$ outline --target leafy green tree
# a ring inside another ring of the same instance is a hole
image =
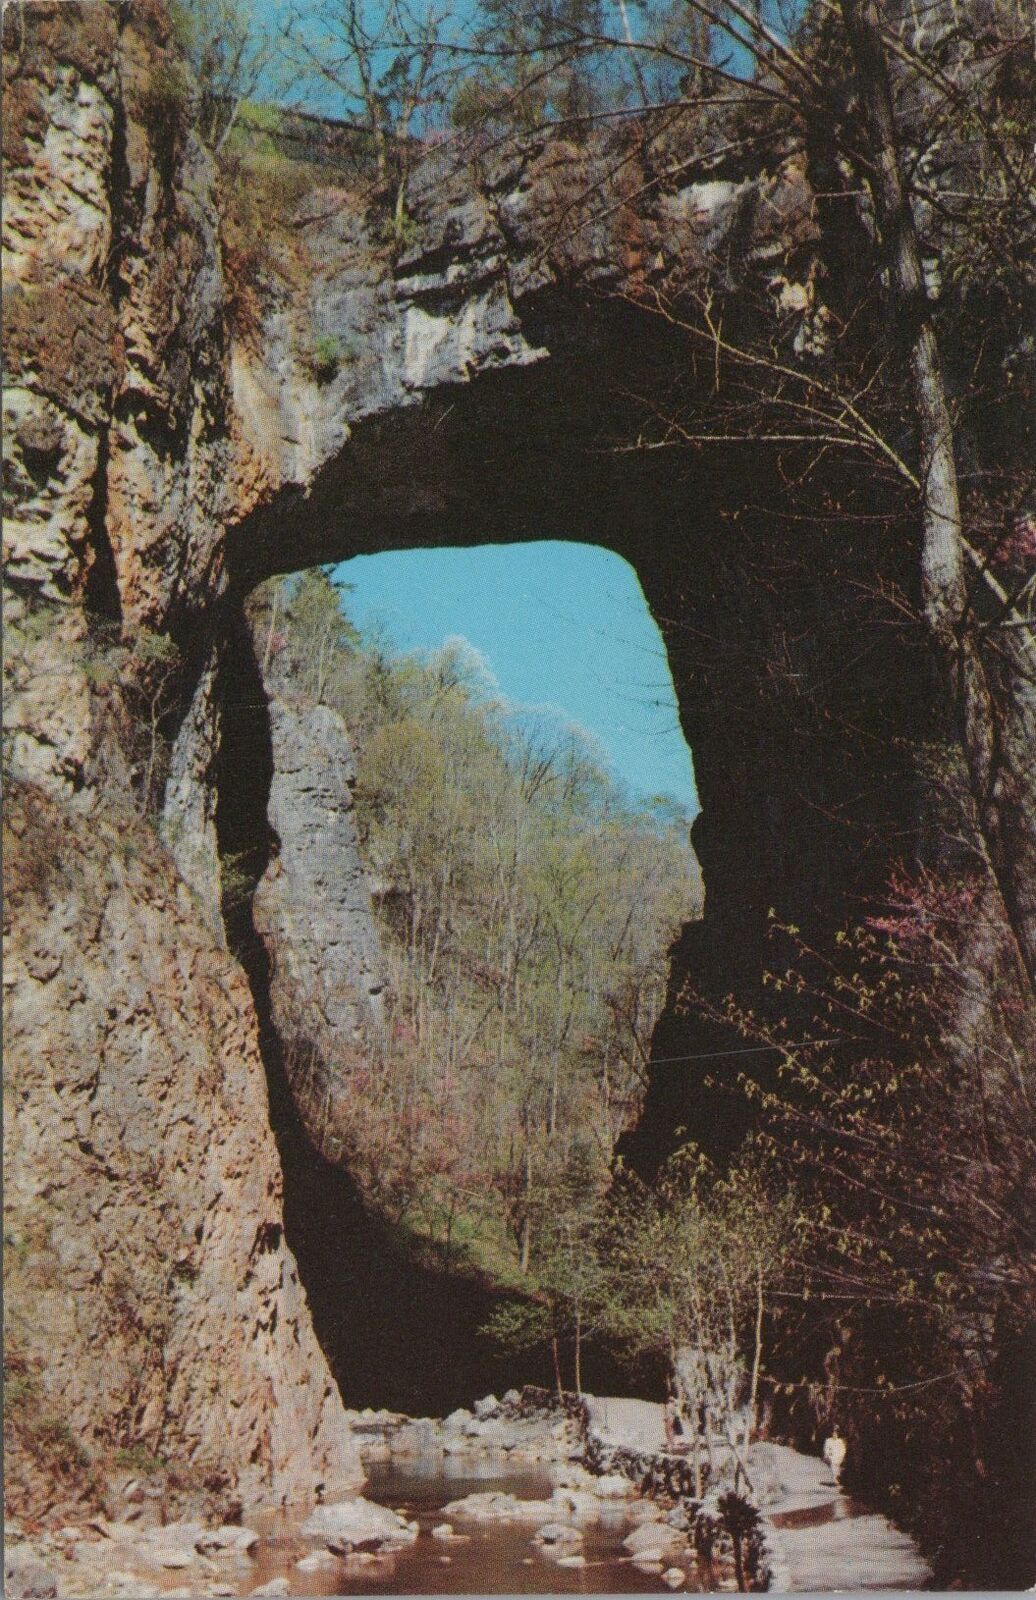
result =
[[[349,586],[335,584],[332,567],[308,569],[291,580],[276,583],[253,605],[253,626],[263,629],[259,645],[264,673],[273,668],[273,679],[317,703],[328,701],[343,667],[353,659],[361,638],[342,609],[342,598]]]
[[[713,1432],[721,1436],[747,1480],[744,1456],[756,1424],[769,1294],[787,1277],[801,1223],[791,1191],[774,1185],[758,1162],[749,1159],[722,1176],[690,1145],[672,1157],[653,1189],[626,1175],[616,1194],[600,1244],[606,1284],[602,1321],[632,1354],[653,1354],[665,1360],[688,1415],[703,1422],[690,1430],[699,1490],[702,1482],[702,1449],[710,1455]]]
[[[584,1340],[598,1329],[604,1300],[604,1272],[598,1253],[598,1233],[608,1176],[588,1145],[575,1144],[561,1169],[552,1175],[532,1200],[541,1214],[528,1264],[528,1291],[526,1297],[502,1302],[484,1329],[501,1346],[515,1351],[540,1345],[550,1346],[558,1394],[563,1391],[562,1348],[571,1344],[573,1384],[576,1393],[582,1393],[582,1352]]]
[[[351,1068],[341,1137],[353,1169],[374,1204],[435,1239],[450,1256],[472,1250],[504,1271],[520,1270],[550,1301],[557,1337],[581,1345],[589,1315],[587,1294],[568,1292],[592,1259],[577,1198],[598,1196],[618,1137],[637,1114],[650,1035],[666,992],[668,948],[677,926],[695,909],[698,885],[683,820],[629,806],[608,778],[597,752],[581,734],[506,708],[479,655],[454,640],[432,655],[398,657],[359,638],[342,613],[342,595],[326,569],[266,587],[250,606],[258,655],[270,688],[332,704],[355,736],[358,772],[356,807],[392,977],[388,1050],[364,1072]],[[457,1153],[448,1163],[434,1161],[435,1142]]]

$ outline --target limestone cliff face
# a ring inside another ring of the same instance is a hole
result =
[[[5,573],[14,670],[7,679],[6,727],[19,769],[74,796],[88,786],[97,741],[90,690],[92,644],[82,605],[107,623],[174,634],[188,661],[184,693],[196,682],[204,702],[211,613],[224,588],[223,527],[228,511],[227,375],[222,276],[213,206],[211,165],[190,127],[189,85],[170,41],[168,20],[158,4],[129,8],[75,1],[19,7],[5,14],[5,133],[4,281]],[[198,887],[215,907],[211,767],[219,734],[210,701],[204,715],[184,718],[170,781],[170,836]]]
[[[7,796],[5,838],[5,1137],[6,1349],[35,1376],[40,1407],[58,1419],[97,1461],[126,1448],[171,1461],[188,1487],[252,1505],[307,1500],[321,1485],[330,1495],[362,1480],[335,1386],[314,1336],[294,1261],[283,1240],[280,1167],[268,1119],[266,1084],[245,977],[207,931],[189,890],[152,833],[118,818],[83,817],[37,788],[17,783]]]
[[[377,1049],[384,1023],[384,996],[387,980],[353,816],[354,761],[342,718],[325,706],[297,705],[275,697],[268,704],[273,771],[266,811],[274,852],[253,896],[253,924],[263,943],[270,966],[270,1005],[284,1054],[286,1072],[312,1144],[332,1160],[343,1154],[335,1123],[336,1099],[353,1062],[366,1062]]]
[[[363,1477],[283,1232],[280,1176],[251,1001],[244,975],[226,955],[218,917],[212,764],[218,745],[211,643],[224,580],[229,388],[209,162],[190,130],[188,92],[160,7],[62,3],[7,8],[4,19],[6,93],[4,254],[5,392],[5,749],[10,789],[5,950],[7,1316],[9,1345],[40,1386],[43,1406],[102,1462],[120,1448],[139,1447],[179,1464],[192,1484],[256,1504],[354,1485]],[[113,638],[146,662],[174,639],[180,663],[166,708],[181,707],[167,788],[166,831],[194,890],[138,813],[139,775],[110,732],[126,710],[108,663]]]

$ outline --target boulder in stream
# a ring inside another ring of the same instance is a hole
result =
[[[248,1554],[259,1542],[259,1534],[253,1530],[241,1525],[225,1524],[213,1529],[204,1530],[194,1541],[194,1549],[200,1554]]]
[[[658,1556],[675,1556],[686,1550],[686,1540],[682,1533],[664,1523],[658,1522],[642,1523],[630,1532],[623,1541],[624,1548],[636,1558],[646,1558],[647,1551],[654,1552]]]
[[[559,1514],[567,1519],[581,1521],[595,1521],[601,1518],[601,1502],[595,1493],[590,1490],[566,1487],[559,1487],[553,1492],[552,1501]]]
[[[388,1508],[357,1496],[349,1500],[317,1507],[300,1528],[303,1535],[322,1539],[329,1550],[338,1553],[376,1550],[389,1543],[411,1543],[416,1537],[416,1528]]]
[[[581,1543],[583,1539],[583,1532],[572,1524],[552,1522],[542,1526],[534,1536],[534,1542],[547,1546],[561,1546]]]
[[[511,1494],[500,1491],[483,1491],[470,1494],[445,1506],[442,1513],[446,1517],[459,1517],[479,1521],[527,1521],[545,1523],[557,1517],[561,1508],[552,1501],[540,1500],[522,1500]]]
[[[592,1486],[592,1490],[599,1498],[619,1500],[633,1498],[637,1493],[636,1487],[632,1481],[621,1473],[607,1473],[596,1479]]]

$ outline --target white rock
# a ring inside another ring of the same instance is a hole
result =
[[[635,1557],[639,1557],[642,1553],[650,1551],[658,1558],[663,1554],[675,1555],[686,1547],[686,1540],[679,1531],[663,1523],[653,1522],[642,1524],[631,1531],[623,1541],[624,1548]]]
[[[601,1515],[600,1502],[596,1494],[588,1490],[569,1488],[558,1488],[554,1492],[552,1500],[558,1514],[564,1517],[584,1521],[598,1520]]]
[[[248,1553],[259,1543],[259,1535],[253,1530],[242,1526],[225,1524],[213,1529],[206,1530],[195,1539],[194,1547],[199,1553],[222,1552],[227,1551]]]
[[[628,1502],[622,1506],[622,1513],[625,1518],[637,1524],[656,1522],[663,1520],[662,1508],[655,1501],[644,1499],[637,1499]]]
[[[160,1549],[154,1552],[154,1558],[163,1568],[171,1570],[182,1570],[194,1565],[193,1556],[185,1550],[171,1548],[173,1549]]]
[[[290,1592],[290,1581],[285,1577],[281,1576],[274,1578],[250,1591],[252,1596],[284,1596]]]
[[[636,1553],[631,1558],[632,1564],[640,1568],[654,1570],[661,1570],[663,1563],[664,1555],[662,1549],[647,1549]]]
[[[598,1497],[608,1499],[620,1499],[631,1498],[636,1495],[637,1491],[631,1480],[619,1473],[604,1474],[593,1483],[593,1491]]]
[[[558,1558],[556,1563],[559,1567],[572,1568],[581,1568],[587,1566],[586,1557],[581,1554],[568,1554]]]
[[[296,1561],[296,1570],[307,1573],[325,1570],[329,1567],[337,1565],[336,1559],[330,1552],[324,1550],[311,1553]]]
[[[662,1580],[668,1588],[675,1590],[682,1587],[686,1580],[686,1574],[683,1569],[673,1566],[663,1571]]]
[[[476,1418],[483,1421],[495,1416],[500,1409],[500,1403],[494,1395],[490,1394],[474,1403],[473,1410]]]
[[[594,1491],[601,1480],[579,1463],[554,1463],[550,1470],[550,1476],[556,1487],[584,1489]]]
[[[485,1491],[470,1494],[443,1507],[445,1517],[457,1516],[479,1521],[524,1521],[543,1523],[558,1518],[560,1508],[553,1501],[535,1500],[521,1500],[513,1495],[498,1491]]]
[[[534,1542],[548,1546],[581,1543],[584,1537],[581,1530],[569,1524],[553,1522],[546,1524],[540,1528],[534,1536]]]
[[[453,1525],[448,1522],[444,1522],[437,1525],[431,1529],[431,1536],[436,1539],[441,1540],[446,1540],[451,1539],[454,1535]]]
[[[375,1548],[389,1541],[409,1544],[416,1536],[415,1530],[389,1509],[360,1497],[350,1500],[317,1507],[300,1528],[303,1535],[323,1539],[331,1551],[342,1552],[363,1548]]]
[[[115,1541],[125,1542],[138,1539],[141,1530],[131,1523],[123,1521],[105,1522],[104,1518],[98,1518],[91,1526],[95,1527],[107,1537]]]

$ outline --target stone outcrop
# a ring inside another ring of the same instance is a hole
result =
[[[225,582],[224,530],[229,502],[228,370],[211,167],[190,126],[190,91],[162,7],[64,3],[8,8],[4,18],[6,96],[4,254],[6,561],[5,741],[9,769],[31,785],[8,799],[19,834],[7,856],[14,875],[6,930],[7,1224],[18,1268],[8,1280],[9,1338],[42,1409],[101,1462],[124,1447],[176,1462],[192,1485],[249,1501],[299,1499],[362,1480],[337,1391],[315,1338],[294,1260],[284,1241],[280,1176],[251,1001],[242,972],[225,954],[218,912],[214,765],[220,737],[211,640]],[[136,813],[134,761],[120,757],[109,727],[129,714],[110,678],[107,646],[115,636],[143,663],[156,657],[152,641],[175,640],[181,714],[171,760],[164,834],[192,889]]]
[[[51,1416],[93,1459],[112,1462],[120,1451],[173,1463],[187,1488],[247,1504],[301,1501],[363,1480],[336,1389],[314,1336],[294,1260],[283,1239],[280,1167],[268,1119],[266,1085],[245,978],[205,928],[189,891],[151,831],[131,817],[85,817],[37,788],[17,783],[7,794],[5,838],[5,1137],[6,1351],[25,1377],[19,1404]]]
[[[384,1027],[384,992],[388,981],[371,908],[369,888],[360,855],[353,810],[354,761],[345,725],[332,709],[273,698],[268,703],[273,773],[267,805],[267,820],[273,844],[272,857],[256,889],[252,903],[254,926],[264,944],[270,968],[269,997],[289,1079],[312,1143],[334,1159],[343,1154],[331,1114],[352,1062],[365,1062],[378,1047]]]

